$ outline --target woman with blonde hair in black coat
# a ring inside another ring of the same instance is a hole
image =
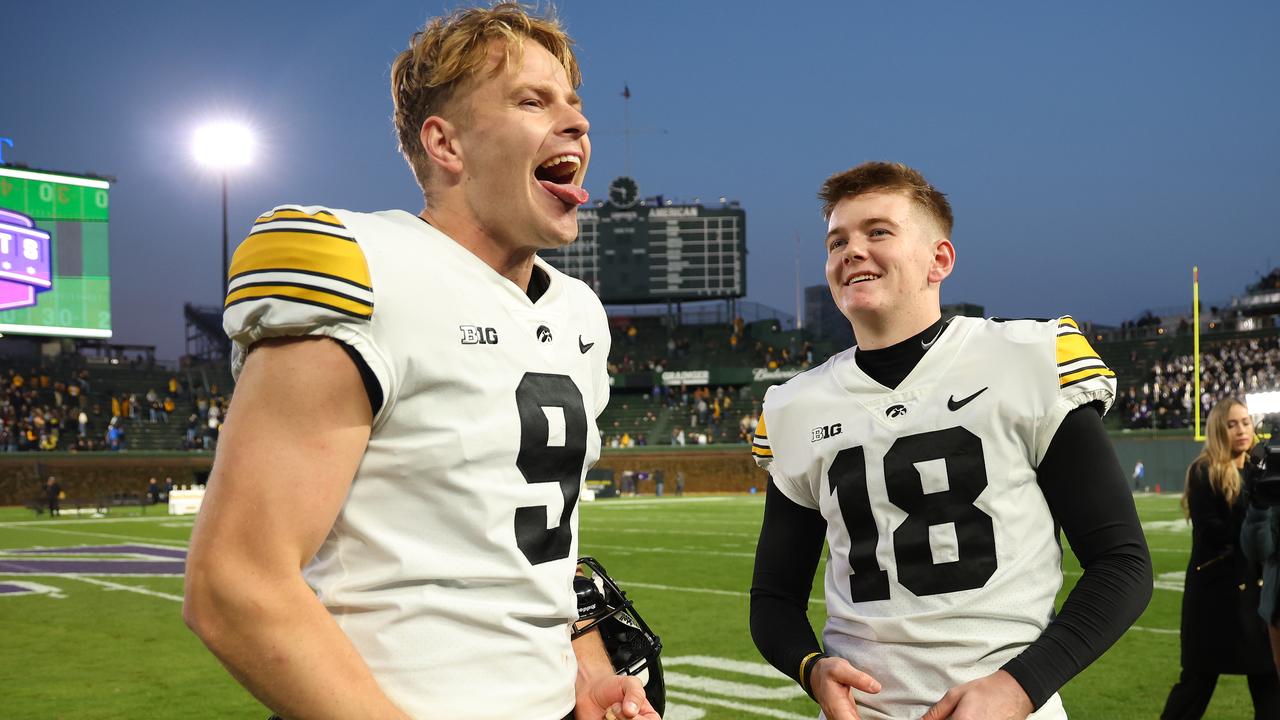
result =
[[[1280,719],[1280,682],[1272,662],[1267,629],[1258,614],[1259,578],[1256,565],[1247,561],[1238,546],[1247,503],[1242,494],[1241,470],[1256,439],[1247,407],[1235,398],[1224,398],[1214,406],[1208,417],[1205,448],[1188,469],[1182,505],[1192,524],[1192,551],[1186,574],[1181,627],[1181,676],[1169,693],[1161,720],[1201,719],[1208,705],[1220,674],[1247,674],[1256,719]]]

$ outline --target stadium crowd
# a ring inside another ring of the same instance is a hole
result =
[[[80,363],[50,363],[24,369],[13,361],[0,363],[0,452],[61,451],[80,452],[128,450],[130,446],[129,436],[143,424],[168,425],[175,414],[190,408],[183,435],[175,426],[171,441],[165,441],[165,449],[213,450],[229,400],[218,392],[217,386],[189,388],[174,374],[159,391],[151,387],[143,393],[113,390]]]
[[[1218,400],[1228,396],[1242,397],[1252,393],[1280,390],[1280,338],[1270,337],[1224,341],[1202,351],[1201,411],[1205,416]],[[1136,429],[1141,428],[1168,429],[1185,428],[1191,426],[1194,363],[1191,355],[1170,356],[1168,352],[1155,362],[1141,382],[1130,385],[1121,395],[1119,406],[1124,427]]]

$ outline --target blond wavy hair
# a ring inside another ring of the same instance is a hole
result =
[[[455,110],[465,116],[465,109],[449,107],[462,88],[482,71],[488,61],[492,43],[501,42],[504,48],[504,59],[493,71],[495,75],[523,61],[523,42],[528,39],[538,43],[560,62],[574,88],[581,86],[581,74],[573,49],[573,42],[550,10],[545,17],[532,16],[519,2],[503,1],[486,8],[459,9],[446,16],[434,18],[412,35],[408,48],[398,55],[391,67],[391,90],[399,149],[406,159],[425,195],[430,171],[430,164],[420,138],[421,127],[427,118]]]
[[[1240,473],[1236,465],[1228,428],[1228,416],[1231,410],[1238,406],[1248,408],[1239,399],[1227,397],[1214,404],[1208,416],[1206,424],[1206,443],[1204,448],[1188,469],[1182,500],[1182,506],[1185,514],[1189,515],[1188,493],[1193,471],[1199,466],[1207,466],[1210,486],[1213,492],[1222,496],[1232,506],[1240,494],[1242,482]]]

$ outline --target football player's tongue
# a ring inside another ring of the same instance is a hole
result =
[[[578,168],[578,163],[565,161],[555,164],[549,167],[541,166],[536,169],[534,174],[535,178],[542,187],[567,205],[575,206],[584,204],[589,200],[589,194],[587,190],[572,183]]]

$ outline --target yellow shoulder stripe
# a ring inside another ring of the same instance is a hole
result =
[[[266,215],[260,217],[255,221],[255,225],[281,220],[312,220],[332,225],[343,229],[344,225],[338,218],[329,212],[321,211],[314,213],[306,213],[299,210],[289,209],[277,209]]]
[[[753,446],[752,449],[752,454],[756,456],[763,457],[773,457],[773,451],[768,448],[764,448]]]
[[[1060,364],[1085,358],[1099,358],[1097,354],[1083,335],[1072,333],[1056,336],[1056,363]]]
[[[767,432],[765,420],[763,413],[759,417],[757,427],[754,433],[758,436],[767,438]]]
[[[373,310],[372,305],[318,288],[305,288],[287,284],[275,285],[264,284],[243,287],[229,293],[226,302],[228,307],[236,303],[266,298],[276,298],[294,301],[331,309],[350,316],[366,318],[371,317]]]
[[[371,289],[371,279],[366,259],[358,244],[350,240],[320,233],[305,233],[283,230],[254,233],[235,252],[230,268],[230,278],[251,272],[280,271],[319,274],[352,283],[366,289]]]
[[[1079,327],[1075,320],[1070,316],[1064,316],[1059,319],[1059,326],[1066,325],[1071,327],[1079,331]]]

